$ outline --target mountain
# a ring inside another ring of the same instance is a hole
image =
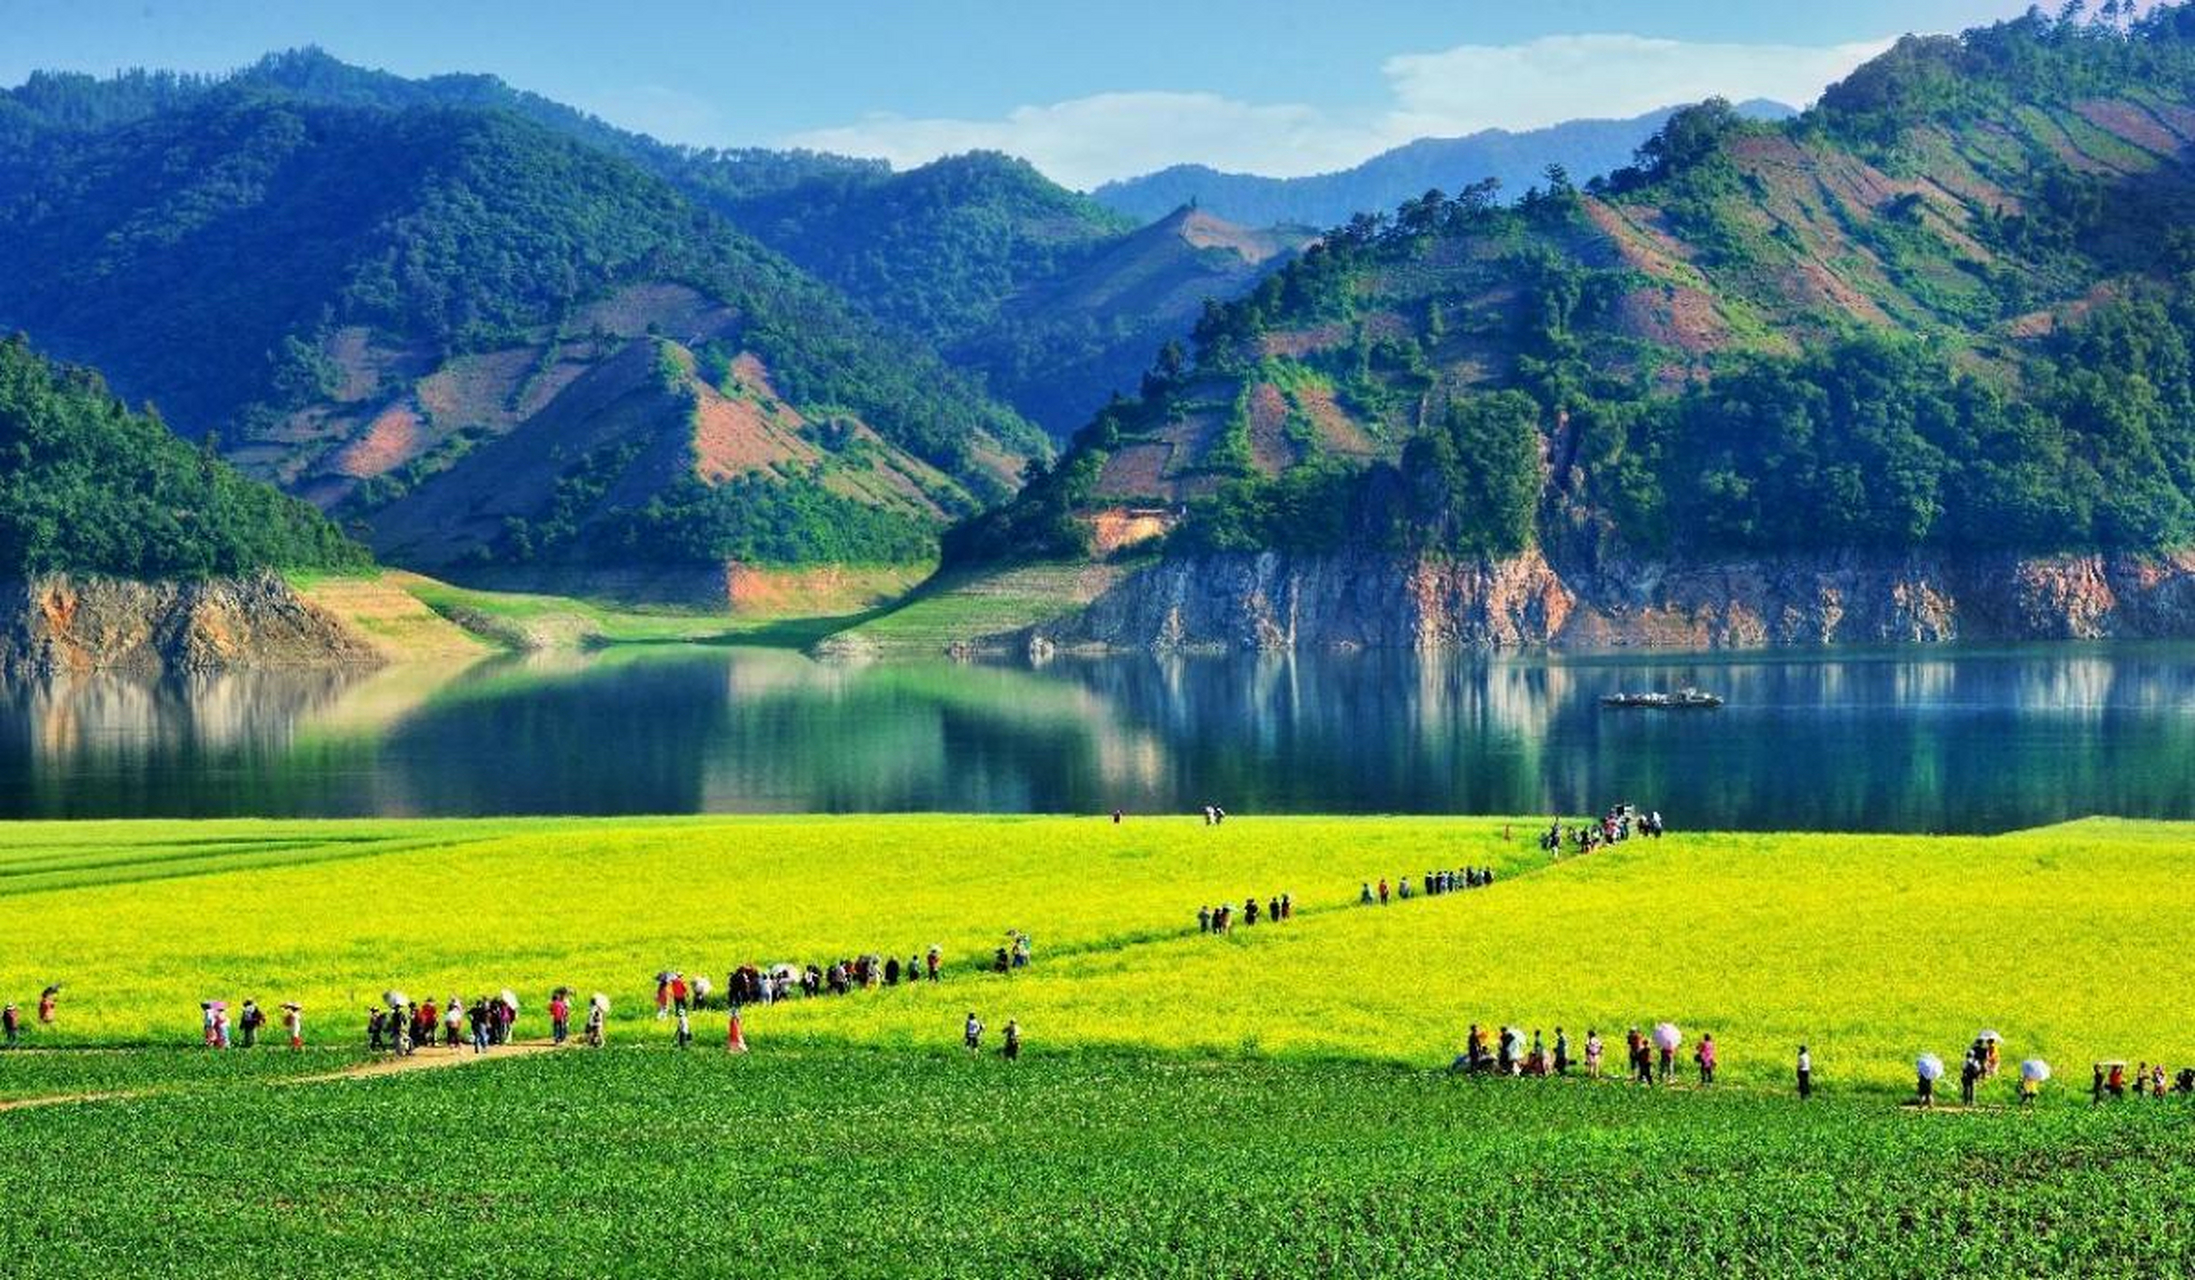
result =
[[[64,573],[158,579],[237,575],[278,568],[353,569],[370,563],[365,553],[309,505],[247,478],[209,452],[179,439],[154,415],[131,412],[93,371],[53,364],[34,353],[21,334],[0,342],[0,496],[0,576],[12,578]]]
[[[1504,207],[1482,186],[1358,218],[1199,323],[1194,352],[1163,348],[1139,399],[1104,410],[1016,503],[953,532],[955,560],[1103,554],[1160,535],[1175,560],[1274,551],[1296,557],[1398,555],[1436,575],[1489,565],[1469,591],[1508,590],[1543,635],[1572,615],[1637,619],[1671,606],[1668,586],[1694,565],[1795,593],[1748,596],[1715,635],[1774,635],[1779,608],[1856,617],[1866,582],[1884,584],[1883,637],[1920,629],[1930,581],[1834,569],[1912,556],[2143,555],[2195,544],[2195,51],[2195,9],[2175,5],[2127,26],[2028,17],[1948,37],[1908,38],[1855,72],[1797,120],[1760,123],[1717,101],[1680,112],[1608,179],[1536,190]],[[1164,581],[1228,583],[1310,615],[1351,609],[1345,598],[1298,598],[1267,575],[1214,568]],[[1319,591],[1403,591],[1420,568],[1373,576],[1360,565]],[[2117,562],[2125,598],[2187,575]],[[1171,635],[1162,584],[1136,614]]]
[[[1348,170],[1297,178],[1277,178],[1219,171],[1202,165],[1175,165],[1148,175],[1103,184],[1090,194],[1097,203],[1135,218],[1151,220],[1189,204],[1224,218],[1252,225],[1303,224],[1323,227],[1341,224],[1359,212],[1390,209],[1433,188],[1447,189],[1493,177],[1506,191],[1519,192],[1541,182],[1548,165],[1560,164],[1577,180],[1610,172],[1627,163],[1638,146],[1659,131],[1677,108],[1672,107],[1621,120],[1576,120],[1528,131],[1485,130],[1462,137],[1420,139],[1388,151]],[[1747,119],[1778,120],[1797,114],[1791,107],[1765,100],[1749,100],[1736,108]]]
[[[908,550],[907,521],[927,530],[1009,492],[1025,460],[1047,452],[1043,435],[915,343],[884,327],[640,163],[536,118],[549,108],[490,106],[312,101],[250,74],[232,83],[143,76],[107,82],[37,79],[11,94],[0,136],[0,319],[69,358],[96,361],[131,396],[155,396],[186,435],[214,432],[238,463],[328,507],[374,543],[424,565],[579,553],[564,529],[591,490],[613,495],[632,556],[900,557]],[[540,440],[556,479],[526,511],[495,507],[510,536],[430,545],[403,513],[444,471],[511,466],[510,452],[479,447],[505,437]],[[694,366],[681,394],[656,396],[646,426],[574,423],[581,403],[631,405],[666,361]],[[738,416],[714,457],[749,459],[731,470],[700,457],[714,397],[768,400],[777,417]],[[686,467],[656,466],[649,483],[605,470],[665,451],[693,454]],[[569,441],[600,437],[608,451],[570,452]]]
[[[1309,228],[1250,229],[1186,206],[1143,228],[1111,240],[1055,273],[1033,279],[1001,302],[990,324],[948,345],[946,358],[983,374],[992,390],[1062,441],[1115,394],[1134,390],[1151,352],[1163,342],[1188,335],[1207,303],[1237,298],[1315,238]]]

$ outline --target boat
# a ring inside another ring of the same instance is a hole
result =
[[[1603,696],[1600,700],[1603,706],[1613,708],[1672,709],[1715,709],[1724,706],[1724,699],[1719,695],[1688,686],[1671,693],[1658,691],[1642,692],[1619,692]]]

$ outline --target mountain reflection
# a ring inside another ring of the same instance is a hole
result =
[[[1215,801],[1235,812],[1589,812],[1627,798],[1691,827],[1995,830],[2097,813],[2184,818],[2195,808],[2195,645],[2066,645],[1987,650],[1928,649],[1695,656],[1440,656],[1382,653],[1282,656],[1058,658],[1039,668],[937,664],[835,666],[774,650],[674,649],[500,659],[459,671],[258,672],[158,679],[111,675],[0,683],[0,811],[10,816],[602,813],[781,811],[1185,811]],[[1717,712],[1609,711],[1598,702],[1608,692],[1689,684],[1721,691],[1730,704]]]

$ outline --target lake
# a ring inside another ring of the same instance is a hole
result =
[[[0,684],[0,817],[468,815],[942,810],[1012,812],[1193,811],[1209,800],[1234,812],[1584,813],[1627,799],[1691,828],[1998,831],[2093,814],[2195,818],[2195,644],[2170,643],[1661,655],[1420,656],[1405,654],[1059,659],[1039,667],[947,664],[827,665],[787,651],[712,647],[636,648],[494,660],[466,669],[237,673],[151,679],[109,675]],[[1609,711],[1597,701],[1606,692],[1689,684],[1726,695],[1721,711]]]

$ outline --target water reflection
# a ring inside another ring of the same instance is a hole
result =
[[[266,672],[160,679],[108,675],[0,684],[0,812],[9,816],[270,815],[956,810],[1026,811],[1185,810],[1212,799],[1237,812],[1581,812],[1629,797],[1696,827],[1998,830],[2094,813],[2195,817],[2195,645],[2123,645],[1714,656],[1421,657],[1388,653],[1286,657],[1058,659],[1040,669],[936,664],[839,667],[769,650],[633,650],[501,660],[460,671]],[[1597,705],[1606,692],[1690,683],[1724,692],[1730,705],[1713,713],[1611,712]]]

